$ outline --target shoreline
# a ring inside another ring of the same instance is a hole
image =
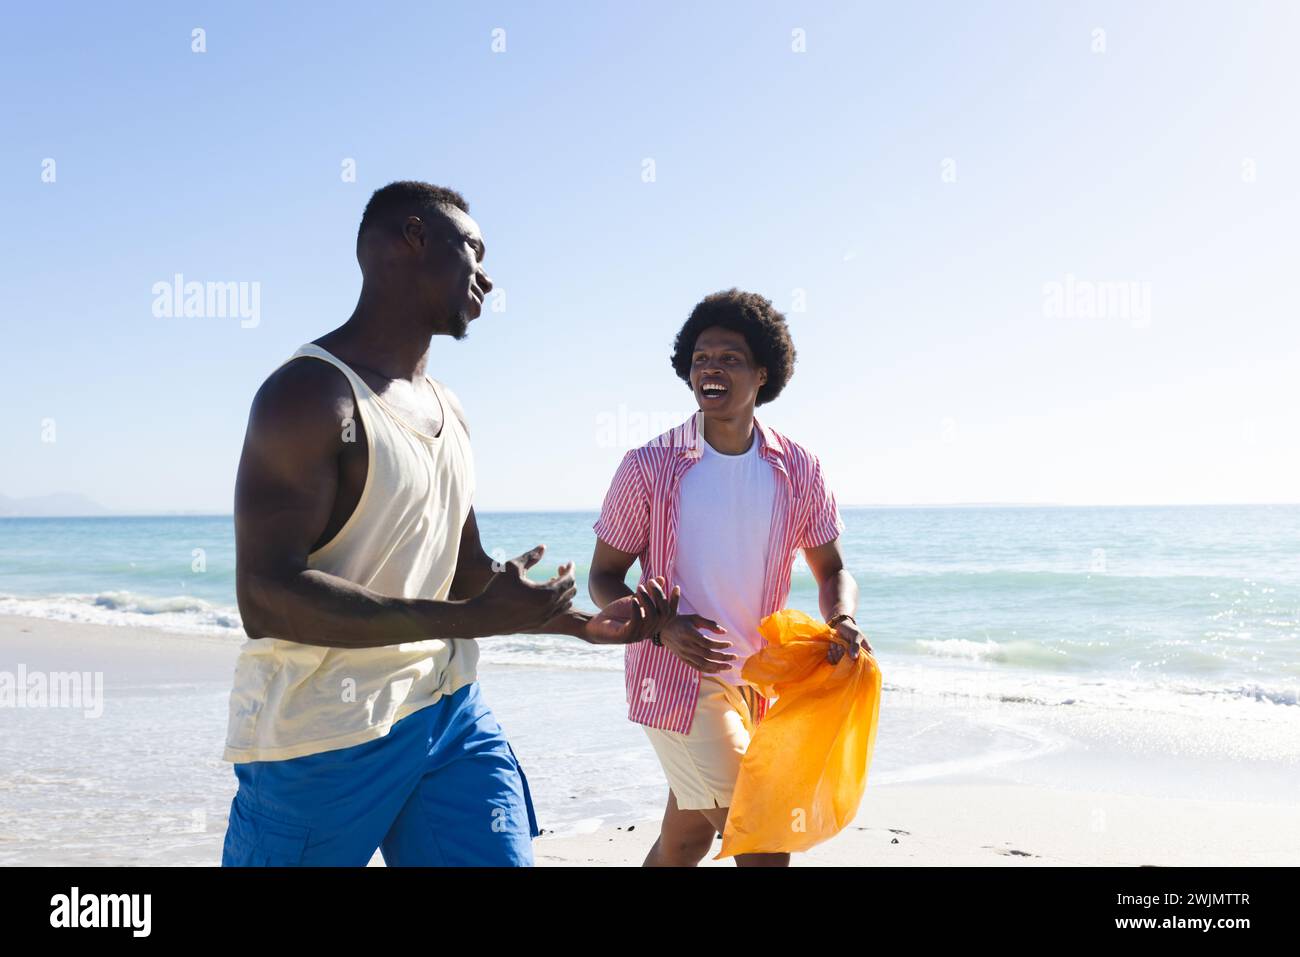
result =
[[[1146,728],[1137,735],[1155,754],[1081,738],[1079,716],[1058,708],[1028,712],[1029,705],[1003,705],[980,716],[953,704],[922,703],[914,694],[885,708],[866,793],[855,823],[831,841],[795,858],[797,866],[1024,865],[1300,865],[1300,802],[1272,799],[1271,775],[1294,781],[1294,764],[1251,761],[1228,768],[1207,758],[1166,752]],[[0,864],[217,865],[235,779],[230,765],[220,759],[230,681],[240,644],[225,637],[170,633],[154,629],[0,615],[0,670],[103,672],[108,709],[96,720],[64,708],[5,708],[11,733],[0,745],[0,758],[12,771],[0,796]],[[638,865],[654,840],[666,787],[640,729],[625,720],[620,681],[607,674],[485,662],[481,670],[486,696],[521,757],[545,833],[534,844],[541,866]],[[1003,747],[1005,760],[993,763],[897,763],[929,747],[961,751],[963,739],[981,747]],[[1239,799],[1210,798],[1196,792],[1206,781],[1242,779]],[[549,707],[546,723],[535,720],[547,694],[565,702],[566,710]]]
[[[1300,842],[1295,805],[1160,798],[1025,785],[989,783],[944,783],[868,786],[855,821],[833,839],[792,858],[792,866],[826,867],[963,866],[1294,866],[1300,862]],[[636,822],[633,830],[620,826],[601,828],[587,835],[541,837],[534,844],[538,866],[639,866],[658,834],[657,822]],[[733,861],[705,859],[700,866],[734,866]]]

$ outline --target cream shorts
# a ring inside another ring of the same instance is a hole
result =
[[[701,674],[699,695],[689,735],[642,725],[653,745],[679,808],[685,810],[728,808],[730,804],[741,761],[752,737],[758,692],[752,685],[731,685],[711,676]]]

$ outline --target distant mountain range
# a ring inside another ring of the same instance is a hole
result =
[[[15,498],[0,495],[0,517],[96,516],[110,514],[109,510],[97,502],[83,495],[72,493],[54,493],[45,495]]]

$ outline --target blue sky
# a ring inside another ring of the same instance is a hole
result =
[[[820,455],[842,503],[1056,502],[1086,504],[1296,501],[1300,466],[1300,317],[1295,280],[1300,241],[1300,133],[1294,119],[1300,64],[1290,49],[1300,12],[1292,3],[549,4],[323,4],[27,5],[10,13],[0,45],[5,346],[1,362],[9,403],[0,432],[0,494],[84,493],[117,510],[228,510],[249,401],[263,377],[298,346],[344,321],[356,301],[355,227],[370,191],[396,178],[421,178],[462,190],[483,230],[504,311],[485,311],[464,342],[437,341],[430,372],[457,391],[471,421],[482,508],[595,508],[624,448],[693,409],[667,358],[674,332],[703,294],[734,285],[764,293],[787,313],[800,356],[793,382],[761,416]],[[258,283],[259,318],[154,316],[154,285],[180,273],[189,281]],[[1113,300],[1090,319],[1078,295],[1129,289],[1150,308],[1124,313]],[[1051,306],[1052,282],[1069,289],[1075,308]],[[206,53],[192,52],[192,29],[205,30]]]

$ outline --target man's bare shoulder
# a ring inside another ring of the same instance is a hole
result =
[[[319,435],[329,432],[340,435],[342,421],[355,417],[356,411],[355,399],[351,385],[342,371],[327,362],[309,357],[299,357],[288,362],[271,373],[259,389],[253,401],[250,417],[250,431],[281,437],[290,437],[302,432]]]

